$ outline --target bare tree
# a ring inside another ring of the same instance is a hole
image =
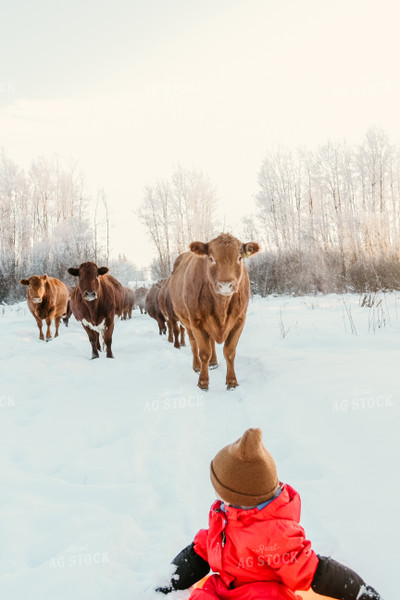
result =
[[[215,214],[217,198],[216,191],[209,178],[200,171],[184,169],[179,165],[175,170],[170,181],[166,180],[158,180],[153,186],[149,186],[145,189],[144,200],[138,212],[139,218],[144,225],[154,245],[157,256],[153,269],[160,277],[166,277],[170,274],[175,257],[188,248],[189,243],[195,239],[209,240],[215,232],[216,222]]]

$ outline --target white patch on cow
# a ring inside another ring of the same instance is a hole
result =
[[[41,303],[42,301],[42,299],[40,298],[33,298],[32,301],[34,303]]]
[[[99,325],[95,325],[85,319],[82,319],[82,324],[99,333],[104,333],[105,329],[106,331],[105,318]]]

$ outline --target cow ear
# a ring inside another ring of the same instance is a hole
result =
[[[48,278],[47,274],[44,274],[42,277],[43,280],[46,280]]]
[[[250,243],[246,243],[242,244],[241,252],[241,256],[244,258],[248,258],[256,253],[260,250],[260,247],[258,243],[254,242],[248,242]]]
[[[198,255],[207,255],[208,253],[208,244],[203,243],[198,241],[195,241],[191,243],[189,247],[192,252]]]
[[[20,285],[21,284],[25,286],[29,286],[29,281],[26,279],[21,279],[20,281]]]
[[[105,266],[98,268],[98,275],[104,275],[109,272],[109,271],[108,267],[103,267]]]
[[[79,274],[79,269],[77,268],[69,268],[68,271],[68,273],[74,276],[78,276]]]

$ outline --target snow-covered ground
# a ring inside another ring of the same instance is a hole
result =
[[[169,561],[207,524],[208,509],[215,497],[209,479],[209,462],[220,448],[238,438],[250,425],[263,428],[265,445],[275,457],[280,477],[298,490],[302,498],[302,522],[315,550],[349,564],[388,600],[397,600],[399,472],[400,456],[399,429],[400,295],[377,296],[374,307],[361,307],[359,296],[254,298],[249,307],[246,325],[238,346],[236,369],[240,387],[230,393],[225,390],[225,363],[219,346],[220,368],[211,372],[209,393],[199,391],[191,365],[190,347],[178,350],[158,335],[156,322],[134,310],[134,320],[116,323],[113,344],[114,359],[90,360],[91,349],[84,329],[71,317],[70,328],[60,328],[60,337],[47,344],[38,340],[38,329],[25,303],[0,308],[0,440],[0,596],[7,600],[73,600],[156,599],[152,588],[168,570]]]

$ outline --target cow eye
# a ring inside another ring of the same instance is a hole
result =
[[[215,264],[216,261],[215,260],[212,256],[209,256],[209,261],[213,264]]]
[[[238,257],[238,262],[240,262],[243,258],[241,255]]]

